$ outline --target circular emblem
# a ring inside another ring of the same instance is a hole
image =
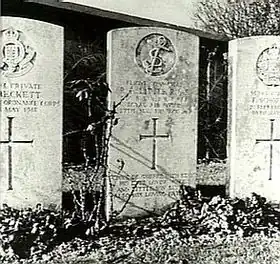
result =
[[[0,70],[2,75],[8,77],[16,77],[21,76],[25,74],[30,71],[33,67],[35,58],[36,57],[36,53],[33,48],[29,45],[23,42],[23,37],[21,32],[11,27],[1,32],[1,66]]]
[[[158,33],[153,33],[144,37],[139,43],[136,49],[136,53],[135,57],[138,65],[145,73],[151,76],[159,76],[164,74],[170,71],[175,64],[176,56],[175,48],[169,39],[163,35]]]
[[[263,51],[259,56],[257,60],[256,66],[257,74],[259,78],[265,85],[270,86],[279,86],[280,84],[280,49],[276,44],[271,47],[264,50]]]

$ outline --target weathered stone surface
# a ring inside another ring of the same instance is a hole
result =
[[[1,46],[0,95],[0,116],[1,120],[0,147],[0,204],[6,203],[12,207],[35,206],[38,202],[48,206],[61,206],[61,193],[62,171],[61,167],[62,155],[62,110],[63,64],[63,28],[52,24],[23,18],[11,17],[1,17],[1,31],[0,42]]]
[[[137,215],[149,212],[156,212],[177,199],[180,183],[195,186],[196,159],[197,109],[198,79],[198,37],[188,33],[160,28],[126,28],[108,32],[108,82],[112,91],[110,101],[110,107],[122,101],[117,108],[118,125],[114,126],[109,155],[109,174],[112,179],[113,210],[120,211],[131,194],[131,198],[122,215]]]
[[[280,67],[279,63],[280,55],[280,49],[278,45],[280,38],[275,36],[260,36],[234,40],[230,42],[229,49],[229,82],[230,86],[229,93],[229,148],[230,170],[229,192],[231,196],[235,196],[242,197],[249,196],[251,192],[255,192],[268,198],[273,201],[280,201],[280,194],[279,190],[280,182],[280,86]]]

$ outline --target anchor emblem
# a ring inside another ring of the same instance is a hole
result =
[[[136,49],[136,60],[139,67],[144,70],[145,73],[151,76],[158,76],[166,73],[170,71],[175,63],[176,56],[174,47],[169,39],[163,35],[158,33],[153,33],[143,38],[139,43]]]

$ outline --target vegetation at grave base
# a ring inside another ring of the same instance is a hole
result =
[[[227,238],[219,238],[194,240],[190,241],[179,237],[177,232],[173,230],[164,230],[157,233],[152,237],[135,240],[127,240],[123,239],[115,240],[101,239],[96,242],[100,248],[93,249],[90,253],[83,255],[81,248],[85,247],[90,243],[84,242],[80,249],[77,245],[82,243],[77,240],[70,245],[64,244],[57,247],[53,253],[54,256],[58,255],[60,257],[47,260],[47,256],[42,260],[25,260],[10,262],[3,262],[3,264],[7,263],[20,264],[87,264],[156,264],[160,263],[171,264],[217,264],[215,263],[228,264],[236,263],[245,264],[278,264],[280,256],[280,241],[279,237],[268,238],[258,235],[248,238],[231,237]],[[69,251],[74,248],[74,252]]]
[[[200,197],[199,192],[190,187],[181,187],[181,198],[170,209],[160,216],[152,216],[145,218],[111,222],[100,232],[93,234],[89,232],[82,216],[72,212],[55,212],[44,209],[39,205],[35,209],[17,210],[5,206],[0,212],[0,263],[77,263],[76,258],[80,261],[88,259],[97,263],[181,263],[204,263],[205,252],[210,253],[206,259],[215,263],[219,260],[228,263],[238,257],[244,259],[244,263],[268,263],[260,261],[265,259],[273,263],[273,258],[279,258],[280,251],[273,250],[280,247],[280,213],[261,196],[254,194],[246,200],[236,199],[225,199],[218,196],[209,199]],[[241,247],[237,244],[237,240],[243,244],[246,248]]]
[[[237,38],[261,35],[280,35],[280,2],[277,0],[254,0],[250,1],[246,0],[230,1],[210,0],[201,0],[196,16],[200,22],[204,25],[206,29],[216,33],[229,40]]]

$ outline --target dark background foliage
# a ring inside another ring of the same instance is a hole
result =
[[[90,122],[100,120],[104,114],[104,108],[101,103],[106,104],[106,95],[108,91],[103,85],[106,80],[106,57],[104,49],[104,43],[99,35],[95,41],[90,42],[71,40],[65,42],[65,67],[64,110],[64,161],[77,163],[82,162],[83,158],[81,150],[83,146],[84,142],[88,140],[87,147],[91,154],[94,155],[94,142],[89,138],[85,140],[84,130]],[[226,43],[207,39],[201,38],[200,43],[199,101],[198,112],[198,160],[207,160],[226,159],[227,117],[227,66],[226,55],[227,47]],[[91,118],[88,117],[86,101],[79,101],[76,95],[79,90],[83,89],[85,84],[81,83],[72,87],[70,83],[77,80],[87,80],[95,86],[95,90],[92,103],[93,111]],[[81,62],[74,69],[73,67],[77,62]]]

